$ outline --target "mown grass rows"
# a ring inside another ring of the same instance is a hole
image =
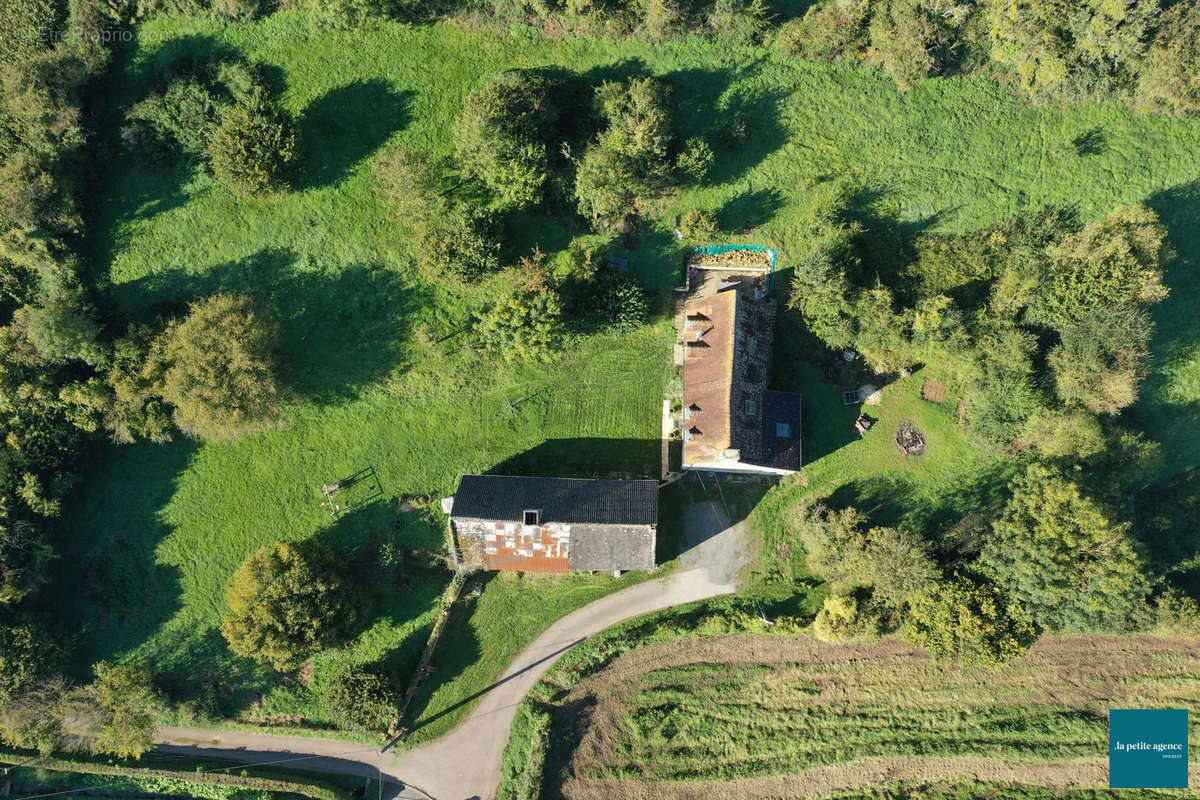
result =
[[[1112,638],[1063,637],[1040,644],[1031,657],[1000,670],[938,666],[910,651],[877,649],[873,658],[830,650],[820,662],[787,663],[785,644],[775,644],[777,663],[719,663],[706,651],[703,662],[643,671],[624,665],[609,679],[604,669],[585,679],[560,713],[571,716],[570,707],[590,708],[574,696],[595,696],[595,710],[582,712],[588,732],[571,763],[575,775],[596,778],[679,781],[724,780],[798,773],[813,767],[876,757],[963,756],[1021,761],[1054,761],[1104,756],[1108,707],[1186,707],[1200,698],[1193,648],[1145,639],[1129,650]],[[686,641],[674,644],[675,660]],[[729,638],[731,653],[739,640]],[[653,654],[641,656],[653,664]]]

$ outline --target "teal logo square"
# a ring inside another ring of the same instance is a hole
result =
[[[1188,788],[1188,711],[1184,709],[1109,709],[1109,788]]]

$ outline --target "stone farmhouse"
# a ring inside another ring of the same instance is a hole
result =
[[[690,280],[689,294],[683,305],[682,334],[682,428],[684,469],[779,474],[793,473],[802,466],[801,435],[801,395],[767,389],[775,325],[775,304],[765,291],[762,275],[693,268],[696,280]]]
[[[646,570],[655,568],[658,486],[655,480],[584,479],[479,475],[464,475],[455,494],[450,511],[452,534],[463,565],[493,570],[515,570],[550,573]]]

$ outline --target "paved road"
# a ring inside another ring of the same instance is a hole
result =
[[[622,621],[676,605],[698,601],[734,591],[735,585],[721,569],[714,577],[706,567],[694,567],[638,584],[600,599],[560,619],[519,654],[473,710],[454,730],[434,741],[403,753],[380,753],[377,748],[337,740],[166,727],[160,729],[157,750],[242,761],[280,761],[301,768],[389,779],[388,798],[434,798],[438,800],[492,800],[500,782],[502,757],[517,704],[561,654],[588,637]]]

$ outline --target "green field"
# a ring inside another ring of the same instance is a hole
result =
[[[1002,668],[963,668],[932,663],[926,654],[892,637],[873,644],[829,645],[807,635],[707,636],[715,608],[663,613],[656,621],[632,623],[594,638],[564,658],[531,693],[517,715],[507,756],[502,799],[640,797],[891,797],[886,791],[900,782],[926,786],[963,781],[1028,784],[1029,797],[1044,796],[1037,789],[1103,787],[1107,782],[1107,712],[1110,707],[1185,707],[1200,698],[1197,641],[1150,637],[1046,636],[1025,657]]]
[[[657,473],[660,400],[670,372],[670,323],[664,319],[626,336],[576,336],[553,364],[514,366],[479,358],[463,328],[491,291],[483,284],[453,292],[421,282],[406,255],[404,226],[388,220],[371,193],[370,157],[388,143],[450,156],[453,119],[467,92],[495,70],[543,65],[585,82],[648,72],[671,82],[679,134],[717,137],[724,120],[737,117],[748,125],[747,142],[719,154],[709,184],[661,199],[658,218],[631,250],[612,244],[664,298],[677,282],[681,248],[670,232],[672,216],[695,206],[716,212],[723,226],[779,248],[782,263],[807,249],[812,208],[822,182],[847,179],[862,187],[880,239],[921,230],[967,231],[1044,204],[1074,204],[1086,220],[1123,203],[1146,202],[1161,213],[1180,257],[1167,268],[1172,297],[1157,310],[1156,368],[1137,413],[1165,446],[1169,473],[1196,466],[1200,450],[1200,316],[1193,311],[1200,261],[1200,126],[1163,118],[1133,118],[1119,103],[1033,107],[983,78],[932,80],[903,95],[882,74],[791,61],[761,48],[737,48],[695,37],[656,46],[644,41],[552,40],[485,26],[383,23],[355,32],[315,31],[300,12],[280,12],[256,23],[226,24],[161,16],[140,27],[139,44],[118,52],[101,115],[99,192],[88,210],[90,272],[102,312],[122,320],[147,320],[213,290],[245,291],[271,309],[282,323],[286,426],[234,443],[177,442],[100,448],[89,455],[55,536],[59,615],[76,635],[79,670],[101,657],[151,664],[174,699],[195,702],[191,711],[264,724],[326,726],[319,690],[343,662],[383,659],[402,675],[415,661],[433,622],[443,574],[364,575],[378,590],[370,621],[352,645],[317,656],[308,686],[231,657],[218,633],[225,581],[247,554],[275,540],[318,538],[344,553],[393,540],[407,549],[440,549],[443,525],[437,513],[411,513],[397,533],[391,507],[382,503],[334,521],[320,505],[320,485],[373,466],[387,498],[446,494],[462,473],[496,468],[556,474]],[[1004,463],[965,442],[953,423],[953,404],[934,407],[919,400],[921,374],[886,388],[880,429],[855,443],[835,386],[823,378],[800,338],[781,334],[775,383],[805,392],[806,480],[864,502],[888,496],[887,515],[925,523],[1006,475]],[[147,94],[166,65],[185,55],[237,53],[264,66],[301,131],[304,153],[293,191],[263,200],[240,201],[208,176],[125,153],[118,144],[124,110]],[[489,580],[474,610],[453,616],[442,661],[421,702],[424,736],[448,727],[519,648],[557,615],[624,584],[599,577],[546,582]],[[513,261],[536,246],[554,257],[584,225],[537,210],[505,219],[506,260]],[[904,462],[884,431],[910,418],[931,436],[930,454]],[[782,502],[774,491],[760,509],[766,530]],[[1094,130],[1103,146],[1079,153],[1072,141]],[[526,609],[517,626],[503,619],[514,608]]]

